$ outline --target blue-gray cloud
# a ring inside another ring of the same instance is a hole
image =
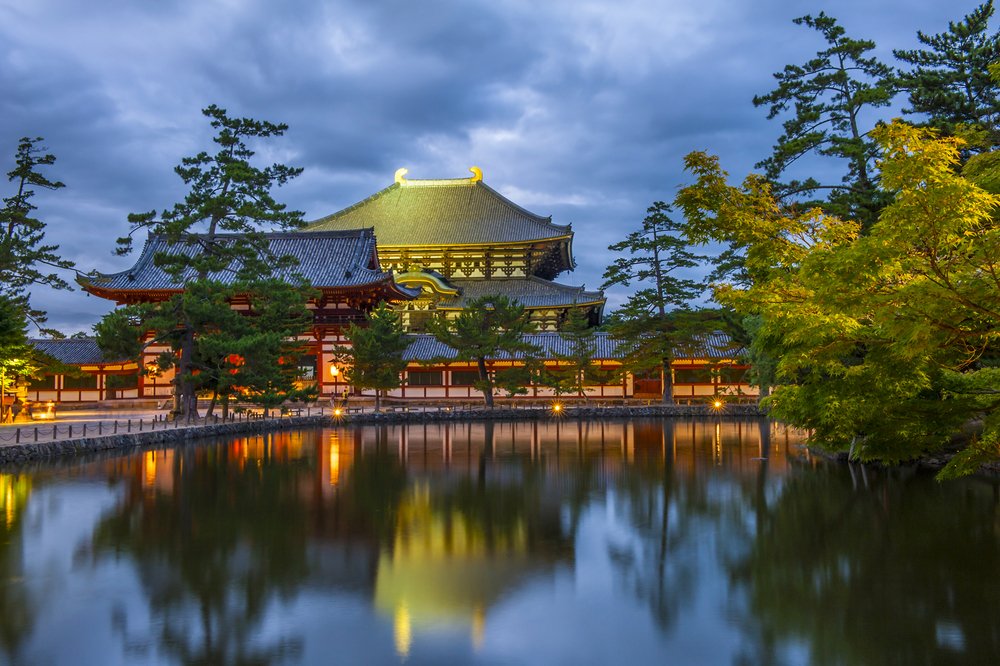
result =
[[[8,164],[19,136],[42,136],[59,161],[49,173],[67,183],[67,189],[37,197],[51,237],[84,270],[122,270],[133,260],[111,256],[114,238],[127,231],[127,213],[167,207],[184,195],[172,166],[209,145],[211,133],[198,109],[214,102],[236,114],[289,123],[289,134],[267,147],[265,157],[306,168],[305,174],[278,195],[312,219],[349,205],[388,184],[396,167],[407,166],[413,178],[462,177],[473,163],[484,168],[487,182],[531,210],[574,225],[578,271],[560,279],[597,287],[608,259],[606,247],[639,223],[652,200],[669,200],[684,179],[680,158],[693,149],[717,153],[734,176],[741,176],[766,154],[780,128],[749,100],[773,86],[771,73],[820,49],[817,36],[791,23],[793,17],[823,9],[807,2],[710,0],[502,0],[351,1],[185,0],[149,3],[120,0],[0,2],[0,167]],[[828,9],[854,36],[875,38],[882,56],[914,44],[917,29],[937,33],[977,4],[968,0],[957,4],[843,1]],[[51,323],[67,332],[87,329],[111,305],[97,298],[39,290],[34,301],[49,310]]]

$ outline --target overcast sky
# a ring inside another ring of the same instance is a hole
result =
[[[114,239],[127,232],[127,213],[167,208],[185,194],[173,169],[182,157],[210,148],[211,131],[199,109],[214,102],[236,115],[289,123],[289,133],[268,145],[264,158],[306,168],[302,176],[276,194],[311,220],[343,208],[390,184],[395,169],[406,166],[411,178],[462,178],[471,164],[483,168],[485,182],[528,209],[574,227],[577,270],[557,280],[597,288],[609,259],[606,247],[638,225],[652,200],[670,200],[685,179],[680,160],[693,149],[716,153],[732,176],[742,178],[769,150],[781,128],[750,100],[773,87],[772,73],[812,55],[823,46],[819,34],[790,22],[796,16],[823,11],[838,18],[850,36],[875,39],[880,56],[890,61],[892,48],[913,48],[917,30],[940,33],[979,3],[968,0],[843,0],[828,4],[784,0],[410,0],[284,0],[0,0],[0,167],[8,172],[19,136],[41,136],[59,161],[45,173],[68,187],[36,199],[49,236],[82,271],[114,272],[129,267],[136,257],[113,257]],[[33,303],[49,311],[50,324],[68,334],[90,328],[113,304],[81,292],[39,290]],[[608,292],[611,306],[624,299],[624,291]],[[11,194],[4,180],[0,196]]]

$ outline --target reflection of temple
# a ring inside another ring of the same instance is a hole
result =
[[[758,422],[709,419],[697,421],[582,422],[556,419],[538,422],[430,424],[418,426],[374,426],[285,433],[237,439],[224,444],[145,452],[108,463],[128,485],[121,514],[126,524],[160,532],[159,541],[172,543],[181,505],[191,505],[187,517],[194,533],[224,527],[233,545],[220,547],[220,557],[238,556],[247,571],[301,571],[293,585],[350,592],[371,600],[376,611],[393,627],[398,652],[406,654],[416,636],[431,627],[467,631],[474,646],[489,632],[490,611],[534,576],[550,576],[560,567],[574,567],[575,526],[565,518],[581,497],[626,481],[634,473],[661,480],[665,466],[685,478],[709,477],[720,467],[750,479],[765,468],[781,475],[787,468],[794,436]],[[158,590],[172,579],[161,563],[147,570]],[[210,519],[196,501],[211,498]],[[190,557],[219,559],[201,551]]]

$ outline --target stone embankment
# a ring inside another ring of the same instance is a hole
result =
[[[323,426],[449,422],[571,419],[576,420],[624,419],[650,417],[755,418],[765,415],[756,405],[731,405],[719,410],[704,406],[669,406],[659,405],[610,407],[568,406],[560,410],[532,408],[460,409],[422,410],[349,413],[339,417],[327,416],[292,417],[199,425],[154,431],[123,433],[41,443],[24,443],[0,447],[0,463],[18,463],[108,451],[172,445],[199,439],[241,435],[252,435],[275,431]]]

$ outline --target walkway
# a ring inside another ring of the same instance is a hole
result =
[[[140,410],[67,410],[58,412],[54,420],[28,420],[21,418],[17,422],[0,425],[0,446],[9,446],[25,443],[62,441],[123,433],[155,431],[195,427],[223,422],[219,416],[209,420],[201,419],[190,424],[167,420],[167,410]],[[250,418],[257,420],[261,418],[259,411],[232,413],[229,421],[238,421]],[[295,409],[296,415],[323,415],[324,408]],[[276,419],[281,416],[271,416]]]

